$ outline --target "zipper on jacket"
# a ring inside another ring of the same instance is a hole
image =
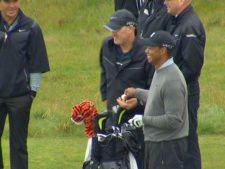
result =
[[[5,43],[8,37],[7,31],[6,33],[5,31],[4,39],[4,43]]]
[[[24,68],[24,73],[26,81],[28,82],[29,80],[28,79],[28,75],[25,69]]]

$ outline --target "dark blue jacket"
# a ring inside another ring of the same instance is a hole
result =
[[[129,58],[125,64],[121,65],[116,64],[117,60],[118,50],[118,46],[114,44],[112,37],[110,37],[105,39],[101,48],[100,55],[101,77],[100,90],[103,101],[107,99],[107,106],[108,110],[111,110],[112,106],[117,105],[116,99],[121,96],[126,88],[131,87],[138,88],[149,89],[150,84],[154,71],[153,67],[148,63],[146,55],[144,51],[145,49],[139,42],[138,40],[135,40],[133,47],[128,54]],[[143,109],[142,112],[143,114]]]
[[[167,13],[167,10],[164,4],[164,0],[146,0],[144,4],[142,5],[138,19],[137,34],[138,37],[145,38],[149,38],[152,33],[159,30],[166,30],[167,28],[168,23],[170,19],[171,15]]]
[[[130,11],[132,13],[133,13],[136,18],[138,17],[139,7],[140,4],[139,4],[138,0],[114,0],[114,3],[115,11],[121,9],[126,9]]]
[[[170,25],[169,23],[168,31],[172,34],[173,34],[176,39],[176,46],[174,51],[173,52],[172,56],[174,57],[174,61],[178,66],[182,72],[186,80],[188,86],[193,83],[197,83],[200,75],[204,60],[204,51],[206,38],[205,31],[203,25],[198,17],[194,11],[191,5],[190,5],[179,15],[175,19],[175,17],[171,18]]]
[[[6,24],[0,13],[0,98],[6,98],[20,96],[24,95],[30,92],[29,79],[29,73],[43,73],[49,70],[49,66],[47,56],[46,49],[43,37],[41,30],[38,24],[28,17],[23,14],[20,10],[15,25],[13,29],[8,31],[5,27]]]

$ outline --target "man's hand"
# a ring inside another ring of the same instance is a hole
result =
[[[129,87],[131,88],[127,88],[124,92],[125,96],[126,94],[126,99],[134,97],[134,94],[136,90],[135,88]]]
[[[137,99],[136,98],[132,98],[127,100],[123,100],[120,96],[117,100],[117,102],[121,107],[126,109],[129,110],[134,108],[137,107],[138,103]]]
[[[141,128],[144,124],[143,123],[143,115],[135,115],[133,118],[128,121],[131,125],[137,127],[137,128]]]

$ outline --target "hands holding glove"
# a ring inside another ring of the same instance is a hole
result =
[[[137,128],[141,128],[144,124],[143,123],[143,115],[135,115],[133,118],[128,121],[131,125],[137,127]]]

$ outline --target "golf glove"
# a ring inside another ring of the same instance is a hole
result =
[[[131,125],[137,127],[137,128],[141,128],[144,124],[143,123],[143,118],[142,120],[143,116],[144,115],[135,115],[133,118],[128,121]]]

